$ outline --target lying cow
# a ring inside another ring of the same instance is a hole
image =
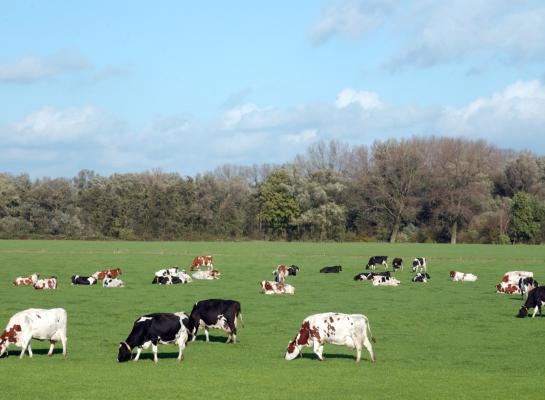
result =
[[[496,293],[507,294],[511,295],[514,294],[520,294],[521,292],[519,287],[518,284],[513,283],[501,282],[496,286]]]
[[[533,278],[533,272],[525,271],[509,271],[504,274],[501,280],[501,282],[512,283],[518,284],[520,278]]]
[[[93,285],[97,283],[97,279],[91,276],[92,277],[87,277],[76,275],[75,275],[71,277],[72,286],[73,285]]]
[[[273,294],[294,294],[295,290],[294,286],[281,282],[263,281],[260,283],[263,293],[268,295]]]
[[[115,278],[122,274],[122,272],[120,268],[117,268],[113,269],[108,269],[96,272],[91,276],[97,280],[102,280],[106,278],[107,277]]]
[[[4,331],[0,337],[0,357],[8,351],[8,346],[11,344],[21,348],[20,358],[23,358],[26,349],[30,358],[33,355],[30,343],[31,339],[44,340],[49,340],[50,346],[47,356],[52,356],[54,348],[56,342],[61,341],[63,350],[62,351],[63,356],[66,356],[67,335],[67,314],[65,310],[61,308],[47,309],[33,309],[31,308],[14,314],[10,319]]]
[[[381,275],[373,277],[373,278],[372,282],[373,286],[398,286],[401,282],[397,279],[392,277],[384,276],[379,276]]]
[[[156,271],[154,276],[159,277],[164,277],[168,276],[177,275],[179,271],[179,268],[177,267],[170,267],[172,268],[161,269],[157,271]]]
[[[373,272],[363,272],[358,274],[352,278],[356,281],[360,281],[371,280],[376,276],[383,276],[390,277],[391,273],[389,271],[386,271],[377,273]]]
[[[106,277],[103,281],[103,287],[106,288],[124,288],[124,283],[121,279],[117,278]]]
[[[545,286],[535,288],[528,293],[528,297],[525,303],[521,308],[518,313],[517,317],[522,318],[527,317],[529,309],[534,308],[534,311],[532,315],[533,319],[539,310],[539,315],[542,316],[541,308],[545,303]]]
[[[51,278],[38,279],[33,286],[35,290],[53,290],[57,289],[57,278],[55,277],[49,277]]]
[[[427,283],[428,280],[432,278],[430,276],[428,273],[424,272],[425,273],[417,273],[411,280],[412,282],[421,283]]]
[[[338,265],[336,266],[328,266],[321,268],[319,272],[322,273],[338,273],[342,271],[342,266]]]
[[[522,297],[528,297],[528,293],[539,286],[538,282],[536,281],[531,277],[528,277],[524,278],[520,278],[518,284],[519,287],[521,292]]]
[[[304,319],[298,334],[288,345],[285,355],[285,360],[292,360],[300,354],[303,346],[309,347],[313,345],[313,350],[320,360],[324,361],[323,350],[323,345],[326,343],[345,346],[356,349],[356,362],[361,361],[361,353],[362,347],[366,348],[370,355],[371,362],[375,363],[375,357],[370,339],[375,342],[371,332],[369,322],[366,316],[359,314],[346,314],[329,312],[320,314],[311,315]]]
[[[177,276],[166,275],[168,276],[160,277],[155,276],[152,282],[152,284],[165,285],[169,285],[180,284],[185,283]]]
[[[135,321],[131,332],[125,341],[120,343],[118,354],[117,358],[118,362],[125,362],[130,360],[132,356],[132,351],[135,347],[138,351],[133,361],[138,361],[142,350],[152,346],[153,360],[156,364],[158,362],[157,351],[158,344],[178,344],[179,352],[177,359],[180,363],[183,359],[183,351],[188,340],[189,336],[186,326],[188,322],[188,316],[181,311],[176,313],[157,313],[145,315]]]
[[[423,257],[418,257],[414,259],[412,265],[412,272],[427,272],[427,268],[426,259]]]
[[[394,258],[392,262],[392,267],[395,272],[398,268],[399,269],[403,270],[403,260],[400,258]]]
[[[377,264],[380,265],[384,265],[384,266],[386,270],[388,266],[387,262],[388,256],[372,256],[369,260],[366,266],[366,269],[370,269],[375,270]]]
[[[201,271],[197,271],[192,274],[193,279],[202,280],[211,280],[218,279],[221,274],[217,269],[211,269],[213,270]]]
[[[240,317],[242,323],[241,306],[238,301],[217,299],[210,299],[196,302],[189,317],[189,321],[187,326],[190,333],[193,337],[191,341],[195,341],[200,325],[205,326],[205,333],[206,341],[209,342],[209,328],[214,328],[221,329],[228,333],[227,343],[231,342],[236,343],[237,327],[237,317]]]
[[[26,277],[16,277],[13,282],[14,287],[15,286],[31,286],[35,284],[39,277],[38,273],[34,273]]]
[[[190,271],[194,271],[200,268],[201,267],[207,267],[209,271],[210,270],[213,269],[213,257],[209,255],[205,256],[196,256],[193,260],[191,266]]]
[[[455,271],[450,271],[449,275],[453,282],[454,281],[469,282],[473,282],[477,281],[478,277],[475,275],[470,273],[466,273]]]

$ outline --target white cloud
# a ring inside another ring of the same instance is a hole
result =
[[[295,134],[290,134],[286,135],[286,141],[291,144],[298,145],[303,144],[307,144],[317,138],[317,129],[306,129],[299,133]]]
[[[45,57],[31,56],[25,56],[20,58],[14,62],[0,64],[0,82],[23,83],[28,83],[52,77],[67,72],[83,70],[89,68],[89,64],[85,57],[77,51],[73,50],[63,50],[54,54]]]
[[[338,108],[345,108],[354,103],[359,104],[360,107],[365,110],[381,109],[383,107],[383,103],[381,102],[379,97],[377,93],[365,91],[357,91],[353,89],[349,88],[345,88],[338,94],[334,105]]]

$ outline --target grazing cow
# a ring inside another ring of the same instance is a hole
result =
[[[266,281],[262,281],[260,284],[262,289],[262,292],[267,295],[272,294],[294,294],[295,290],[294,286],[281,282]]]
[[[107,277],[103,280],[103,287],[106,288],[124,288],[124,283],[121,279],[117,278],[113,278]]]
[[[237,318],[239,315],[242,323],[241,305],[238,301],[217,299],[210,299],[197,302],[192,309],[187,327],[191,335],[193,336],[192,341],[195,341],[198,331],[200,325],[204,325],[206,341],[209,342],[209,336],[208,329],[213,328],[222,329],[228,333],[227,343],[231,341],[236,344],[237,326]]]
[[[313,350],[320,360],[324,361],[323,350],[323,345],[326,343],[345,346],[356,349],[356,362],[361,361],[361,353],[362,347],[366,348],[370,355],[370,359],[373,364],[376,361],[370,339],[374,342],[376,341],[372,335],[368,319],[365,315],[357,314],[329,313],[311,315],[304,319],[299,332],[293,340],[289,343],[285,356],[285,360],[292,360],[300,354],[303,346],[313,346]]]
[[[204,280],[211,280],[218,279],[221,274],[217,269],[211,269],[213,270],[203,271],[197,271],[192,274],[193,279]]]
[[[51,290],[57,289],[57,278],[55,277],[49,277],[51,278],[39,279],[37,280],[34,285],[33,284],[34,289],[41,290],[46,290],[53,289]]]
[[[533,272],[525,271],[509,271],[504,274],[501,280],[501,282],[512,283],[518,284],[520,278],[533,278]]]
[[[521,308],[518,313],[517,317],[522,318],[527,317],[529,308],[534,308],[534,311],[532,315],[533,319],[538,311],[540,316],[542,316],[541,306],[545,305],[545,286],[535,288],[528,293],[528,297],[525,303]]]
[[[35,309],[31,308],[14,314],[10,319],[4,331],[0,337],[0,357],[7,352],[10,343],[21,348],[20,358],[23,358],[25,351],[28,350],[29,357],[33,356],[30,343],[31,339],[44,340],[49,340],[50,346],[47,356],[52,356],[55,343],[60,340],[62,344],[62,354],[66,357],[67,333],[67,314],[65,310],[61,308],[47,309]]]
[[[384,265],[384,266],[386,270],[388,266],[387,262],[388,256],[372,256],[369,260],[366,266],[366,269],[371,269],[375,270],[377,264],[381,265],[380,264]]]
[[[207,267],[209,271],[213,269],[213,262],[212,264],[213,257],[209,255],[206,256],[196,256],[193,260],[191,266],[190,271],[194,271],[200,268],[201,267]]]
[[[35,273],[25,277],[16,277],[13,282],[14,287],[15,286],[30,286],[35,284],[39,277],[39,274]]]
[[[430,275],[427,273],[426,272],[422,273],[418,272],[411,280],[412,282],[423,283],[427,283],[428,280],[431,279]]]
[[[395,272],[398,268],[399,269],[403,270],[403,260],[400,258],[394,258],[392,262],[392,267]]]
[[[509,294],[509,295],[516,294],[520,294],[521,292],[519,287],[518,284],[505,282],[500,282],[496,287],[496,293]]]
[[[91,276],[97,280],[102,280],[106,278],[107,277],[115,278],[122,274],[122,272],[120,268],[116,268],[114,269],[109,269],[95,272],[95,273]]]
[[[427,270],[426,259],[423,257],[418,257],[414,259],[412,265],[412,272],[427,272]]]
[[[518,283],[519,289],[520,287],[522,297],[528,297],[528,293],[539,286],[538,282],[536,281],[531,277],[526,277],[528,278],[520,278]]]
[[[73,285],[93,285],[97,283],[97,279],[91,276],[92,277],[85,277],[77,275],[75,275],[71,277],[72,286]]]
[[[319,272],[322,273],[338,273],[342,271],[342,266],[338,265],[336,266],[328,266],[321,268]]]
[[[182,312],[176,313],[157,313],[145,315],[139,318],[135,321],[131,332],[125,341],[120,343],[119,350],[117,358],[118,362],[125,362],[130,360],[132,356],[132,350],[137,347],[137,353],[133,361],[138,361],[142,350],[152,346],[153,356],[153,362],[158,363],[157,350],[158,344],[178,344],[179,352],[177,359],[180,363],[183,359],[183,351],[188,340],[189,336],[186,326],[188,322],[188,316]]]
[[[156,271],[155,274],[156,277],[164,277],[172,275],[177,275],[179,271],[178,267],[170,267],[172,268],[163,269]]]
[[[275,278],[276,283],[277,282],[283,282],[286,276],[296,276],[299,270],[299,267],[295,265],[290,265],[292,266],[287,267],[284,265],[278,265],[277,267],[272,273]]]
[[[385,271],[383,272],[377,272],[379,273],[371,272],[363,272],[358,274],[352,278],[356,281],[360,281],[371,280],[376,276],[383,276],[390,277],[391,275],[390,271]]]
[[[478,277],[475,275],[470,273],[466,273],[455,271],[450,271],[449,275],[453,282],[454,281],[458,281],[473,282],[477,281]]]
[[[379,276],[374,276],[372,282],[373,286],[397,286],[401,283],[398,279],[391,277],[377,275]]]

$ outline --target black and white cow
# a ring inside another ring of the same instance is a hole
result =
[[[427,270],[426,259],[423,257],[418,257],[414,259],[412,265],[412,272],[427,272]]]
[[[132,350],[136,348],[138,352],[133,360],[137,362],[143,349],[147,349],[151,344],[153,353],[153,358],[154,362],[158,363],[157,350],[157,344],[170,344],[174,343],[178,345],[179,353],[176,361],[181,362],[183,359],[183,351],[188,340],[189,334],[186,326],[188,322],[188,316],[181,311],[176,313],[157,313],[145,315],[139,318],[135,321],[131,332],[125,341],[120,343],[119,350],[117,358],[118,362],[125,362],[130,360],[132,356]]]
[[[524,297],[528,298],[528,293],[539,286],[538,282],[536,281],[531,277],[520,277],[518,285],[520,289],[522,297],[524,298]]]
[[[377,264],[380,265],[384,265],[385,270],[388,266],[387,262],[388,256],[372,256],[369,260],[366,266],[366,269],[375,269]]]
[[[395,272],[398,268],[399,269],[403,270],[403,260],[400,258],[394,258],[392,262],[392,267]]]
[[[73,285],[93,285],[97,283],[97,279],[91,276],[92,277],[85,277],[83,276],[75,275],[71,277],[72,286]]]
[[[177,276],[172,275],[169,275],[165,276],[155,276],[151,284],[166,285],[180,284],[184,282]]]
[[[321,268],[319,272],[322,273],[338,273],[342,271],[342,266],[338,265],[336,266],[328,266]]]
[[[363,272],[356,275],[353,279],[356,281],[372,280],[376,276],[381,276],[390,277],[391,275],[390,271],[385,271],[377,273],[373,272]]]
[[[521,308],[518,313],[517,317],[522,318],[527,317],[529,309],[534,308],[534,311],[532,315],[533,319],[538,311],[540,316],[542,315],[541,308],[545,303],[545,286],[535,288],[528,293],[528,297],[525,303]]]
[[[228,333],[227,343],[231,342],[236,343],[237,327],[237,318],[239,316],[243,325],[241,310],[241,306],[239,302],[234,300],[212,299],[198,301],[194,306],[189,317],[188,328],[189,332],[193,336],[192,341],[195,341],[198,331],[200,325],[204,325],[206,341],[209,342],[209,337],[208,328],[214,328],[221,329]]]
[[[411,280],[413,282],[421,283],[425,283],[432,278],[430,276],[427,272],[422,273],[418,272]]]

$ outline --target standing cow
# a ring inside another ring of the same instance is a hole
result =
[[[384,265],[385,269],[389,268],[387,262],[388,256],[372,256],[369,260],[366,266],[366,269],[370,269],[375,270],[377,264],[382,265]]]
[[[50,340],[50,347],[48,352],[48,356],[52,356],[55,343],[60,340],[62,344],[62,354],[66,357],[67,334],[67,314],[65,310],[61,308],[47,309],[33,309],[31,308],[14,314],[10,319],[4,331],[0,337],[0,358],[7,350],[9,345],[13,344],[21,348],[20,358],[23,358],[25,351],[28,350],[29,357],[33,356],[30,343],[31,339],[46,340]]]
[[[200,268],[201,267],[205,267],[209,270],[213,269],[213,257],[209,255],[205,255],[207,256],[196,256],[193,260],[190,269],[190,271],[194,271]]]
[[[324,361],[323,352],[323,344],[328,343],[338,345],[344,345],[350,348],[355,348],[357,353],[356,358],[356,362],[361,361],[361,351],[363,346],[367,349],[371,358],[371,362],[375,363],[375,357],[370,339],[375,342],[371,332],[369,322],[366,316],[359,314],[346,314],[329,312],[320,314],[311,315],[304,319],[299,332],[293,340],[289,343],[285,356],[285,360],[292,360],[300,354],[303,346],[313,346],[313,350],[320,360]]]
[[[237,327],[237,317],[240,317],[242,323],[241,306],[239,301],[218,299],[209,299],[196,302],[189,317],[188,327],[189,333],[193,336],[192,341],[195,341],[200,325],[204,325],[206,341],[209,342],[209,337],[208,328],[214,328],[221,329],[228,333],[227,343],[231,342],[236,343]]]
[[[426,259],[423,257],[417,257],[413,260],[412,267],[412,272],[427,272],[427,268]]]

